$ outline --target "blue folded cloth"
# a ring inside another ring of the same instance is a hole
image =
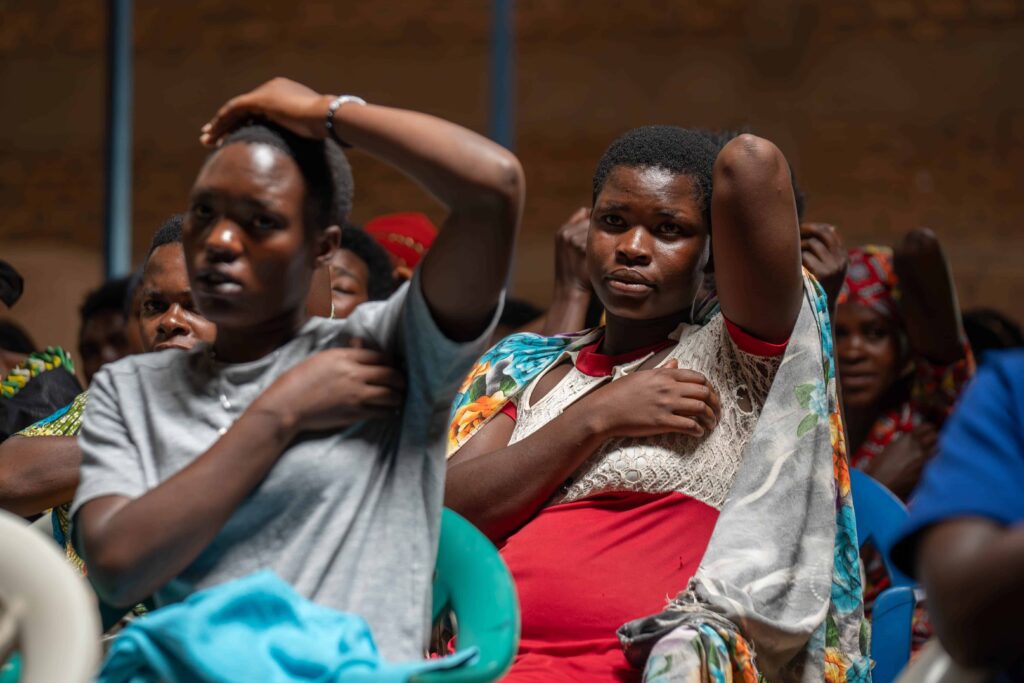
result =
[[[379,654],[367,623],[361,617],[316,605],[295,592],[293,588],[267,569],[193,594],[185,602],[164,607],[130,623],[114,641],[96,683],[162,683],[258,681],[272,683],[314,682],[321,683],[402,683],[419,672],[460,667],[478,655],[475,647],[441,659],[396,664],[384,661]]]

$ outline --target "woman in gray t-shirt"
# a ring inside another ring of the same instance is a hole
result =
[[[510,152],[472,132],[429,115],[367,104],[357,98],[322,95],[291,81],[276,79],[229,101],[203,130],[201,142],[216,148],[202,167],[192,189],[183,240],[193,294],[202,313],[219,327],[213,346],[137,356],[107,366],[95,378],[80,437],[83,454],[81,481],[71,512],[93,585],[112,604],[129,605],[153,594],[160,604],[183,599],[191,592],[268,566],[315,602],[366,616],[387,658],[417,658],[428,627],[430,581],[436,547],[444,474],[443,444],[449,405],[462,377],[483,349],[497,315],[521,212],[524,186],[521,166]],[[331,259],[351,197],[351,175],[333,136],[405,171],[445,204],[450,212],[443,230],[411,282],[387,301],[364,304],[347,320],[308,319],[304,305],[314,269]]]

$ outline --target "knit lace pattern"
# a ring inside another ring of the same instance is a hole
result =
[[[675,358],[680,368],[695,370],[706,376],[721,398],[722,416],[716,429],[700,438],[674,433],[638,438],[630,437],[608,439],[582,464],[552,500],[551,504],[570,502],[609,492],[682,493],[720,510],[724,503],[781,361],[781,357],[764,357],[744,352],[735,345],[720,313],[704,326],[681,325],[672,336],[679,341],[660,365]],[[524,439],[591,391],[634,372],[648,359],[650,355],[616,367],[610,377],[590,377],[573,368],[549,393],[533,404],[530,400],[540,376],[526,390],[517,407],[517,423],[509,443]],[[640,410],[641,406],[623,406],[622,410]]]

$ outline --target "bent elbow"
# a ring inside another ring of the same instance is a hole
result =
[[[788,163],[780,149],[769,140],[750,134],[741,134],[726,144],[720,152],[715,162],[714,175],[715,193],[720,190],[720,184],[734,184],[745,185],[751,182],[760,183],[767,179],[784,179],[788,184],[790,175]]]
[[[495,163],[493,190],[495,194],[503,204],[510,207],[517,208],[521,206],[525,192],[525,174],[521,164],[516,156],[510,152],[503,150]]]
[[[0,467],[0,509],[22,517],[29,517],[44,511],[34,509],[34,506],[29,503],[25,494],[27,487],[26,483],[21,480],[17,472],[11,471],[13,468]]]
[[[131,580],[131,576],[134,563],[123,552],[100,548],[97,552],[89,553],[85,561],[89,579],[99,596],[111,606],[122,608],[132,607],[147,596],[138,595]]]

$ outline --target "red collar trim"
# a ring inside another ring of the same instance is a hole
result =
[[[576,369],[586,375],[594,377],[605,377],[611,375],[615,367],[637,360],[649,354],[657,352],[675,345],[676,341],[669,339],[655,344],[618,355],[610,355],[598,353],[597,350],[603,341],[603,337],[595,342],[580,349],[577,355],[575,365]]]

